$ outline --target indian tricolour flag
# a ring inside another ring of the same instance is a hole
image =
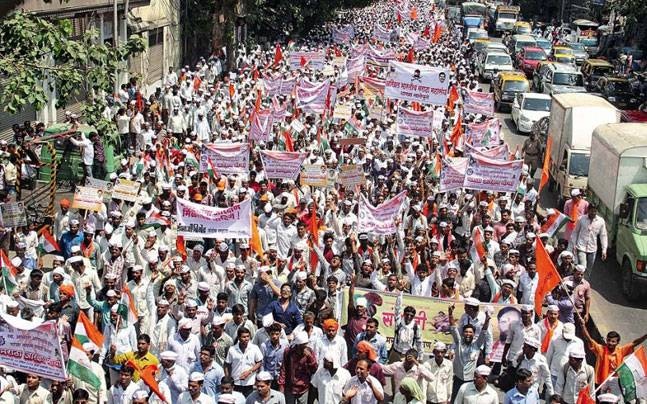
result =
[[[548,209],[547,212],[548,216],[546,221],[541,227],[541,233],[545,233],[552,237],[559,231],[561,227],[571,220],[570,217],[564,214],[556,209]]]
[[[152,214],[147,218],[146,217],[145,223],[146,225],[159,226],[163,225],[170,226],[171,224],[171,220],[160,213],[156,212]]]
[[[72,375],[98,389],[101,383],[100,375],[95,374],[91,368],[90,361],[83,348],[83,343],[91,343],[98,347],[103,347],[104,337],[83,311],[81,311],[75,328],[74,335],[70,349],[69,359],[67,365],[68,372]]]
[[[194,153],[189,151],[189,152],[186,153],[185,159],[185,163],[186,165],[190,165],[197,169],[198,167],[199,169],[199,163]]]
[[[135,324],[138,320],[138,314],[133,296],[128,286],[124,285],[121,295],[121,298],[119,304],[119,312],[123,319],[128,321],[128,324]]]
[[[638,399],[643,399],[647,398],[647,356],[644,347],[640,346],[634,353],[626,358],[621,366],[617,370],[618,379],[622,390],[625,401],[629,402]]]
[[[40,241],[39,248],[46,254],[61,250],[58,244],[55,239],[45,226],[40,232],[41,237],[42,237]]]
[[[4,251],[0,249],[0,257],[2,272],[3,282],[6,293],[11,296],[16,288],[19,286],[16,280],[17,270],[13,265]]]

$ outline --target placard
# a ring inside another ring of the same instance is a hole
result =
[[[71,207],[75,209],[81,209],[95,211],[100,211],[102,207],[103,203],[104,193],[102,190],[85,186],[77,186],[75,190],[73,201]]]
[[[277,179],[289,179],[296,180],[300,172],[301,166],[308,153],[306,153],[279,151],[274,151],[260,150],[261,158],[265,172],[266,178]]]
[[[491,159],[477,154],[470,154],[469,161],[464,183],[464,188],[482,191],[505,192],[515,192],[519,184],[521,171],[523,164],[523,160],[504,161]]]
[[[334,109],[333,116],[334,119],[343,119],[349,121],[352,115],[352,107],[348,104],[336,104]]]
[[[366,138],[362,138],[356,137],[358,138],[343,138],[339,140],[339,142],[341,146],[354,145],[364,145],[366,142]]]
[[[251,238],[251,200],[245,200],[240,203],[227,208],[220,208],[194,203],[180,198],[176,198],[177,210],[178,234],[189,237],[208,238]]]
[[[375,207],[369,202],[363,194],[360,195],[358,214],[358,232],[361,233],[365,232],[380,235],[387,235],[394,234],[397,230],[395,223],[396,217],[402,209],[408,191],[405,190],[392,198]]]
[[[448,69],[415,64],[391,61],[389,64],[389,71],[385,84],[385,98],[417,102],[425,104],[445,105],[447,102],[450,75]]]
[[[118,178],[116,181],[112,191],[112,198],[126,201],[133,202],[137,201],[139,192],[141,185],[139,182]]]
[[[465,180],[465,176],[468,163],[468,157],[448,157],[442,160],[440,179],[440,192],[446,192],[462,188]]]
[[[239,175],[246,177],[249,172],[249,145],[246,143],[212,143],[203,145],[200,157],[200,172],[207,172],[208,168],[208,160],[210,159],[214,165],[218,173],[222,175]]]
[[[396,130],[399,135],[419,137],[428,137],[432,136],[432,128],[433,110],[425,111],[416,111],[400,107],[398,110],[396,124]]]
[[[104,192],[104,202],[108,202],[111,200],[112,196],[113,183],[109,181],[102,180],[91,177],[87,177],[86,180],[86,186],[99,189]]]
[[[307,185],[315,187],[326,187],[328,184],[328,172],[327,168],[325,164],[304,164],[301,171],[300,176],[300,181],[301,185]]]
[[[361,165],[353,164],[346,164],[341,166],[337,179],[337,183],[341,184],[347,188],[353,188],[358,185],[364,184],[366,182],[365,175],[363,169]]]
[[[23,202],[9,202],[0,204],[0,208],[2,213],[3,227],[12,227],[27,226],[26,211]]]

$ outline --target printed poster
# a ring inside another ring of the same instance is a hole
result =
[[[442,161],[440,177],[440,192],[448,192],[453,190],[462,188],[465,178],[468,162],[468,157],[448,157]]]
[[[249,147],[248,143],[213,143],[203,145],[200,157],[200,172],[207,172],[208,166],[208,160],[210,159],[219,175],[240,175],[246,177],[249,171]]]
[[[81,209],[95,211],[100,211],[103,204],[104,193],[102,190],[85,186],[77,186],[74,194],[73,201],[71,207],[74,209]]]
[[[363,169],[361,165],[353,164],[345,164],[340,167],[339,173],[337,178],[337,182],[347,188],[353,188],[358,185],[364,184],[366,180],[365,179],[365,175]]]
[[[398,134],[407,136],[426,137],[432,136],[432,128],[433,110],[425,111],[416,111],[400,107],[397,113],[396,130]]]
[[[447,101],[449,89],[449,69],[399,62],[389,61],[389,71],[385,83],[385,98],[402,100],[426,104],[445,105]]]
[[[301,170],[301,166],[307,155],[307,153],[261,150],[261,158],[265,172],[266,177],[272,179],[289,179],[296,180]]]
[[[2,219],[4,227],[10,227],[14,228],[18,227],[27,226],[27,221],[25,208],[23,202],[8,202],[6,203],[0,204],[0,209],[2,213]]]
[[[300,179],[301,185],[307,185],[315,187],[326,187],[328,184],[328,172],[327,168],[325,164],[303,164]]]
[[[358,221],[358,233],[362,233],[366,232],[378,235],[387,235],[394,234],[397,229],[395,224],[395,220],[402,208],[408,191],[403,191],[390,199],[375,207],[362,195],[360,195]]]
[[[227,208],[219,208],[195,203],[179,198],[176,199],[177,207],[178,234],[189,237],[206,238],[251,238],[251,200],[245,200],[240,203]]]
[[[464,113],[470,113],[479,114],[487,116],[494,116],[494,94],[492,93],[466,91],[463,97],[463,109]]]
[[[130,202],[135,202],[137,199],[141,184],[139,182],[118,178],[113,188],[112,193],[112,198],[118,199]]]
[[[523,164],[523,160],[504,161],[491,159],[477,154],[470,154],[463,187],[467,189],[481,190],[497,192],[515,192],[519,184],[521,171]]]

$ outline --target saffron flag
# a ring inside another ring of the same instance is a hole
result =
[[[623,363],[617,370],[618,378],[624,398],[626,402],[647,398],[647,356],[645,352],[644,346],[640,346],[634,353],[624,359]]]
[[[588,385],[585,386],[579,391],[577,399],[576,404],[594,404],[596,403],[595,399],[591,396],[590,385],[586,384]]]
[[[182,235],[178,235],[176,239],[176,249],[177,253],[181,255],[183,261],[186,261],[188,255],[186,250],[184,236]]]
[[[459,99],[459,94],[457,88],[453,84],[450,88],[450,90],[448,100],[448,107],[447,107],[449,111],[453,111],[454,109],[455,104]]]
[[[143,367],[138,366],[136,362],[132,360],[127,360],[126,365],[132,368],[137,371],[141,379],[150,389],[153,392],[164,402],[167,402],[164,396],[159,389],[159,386],[154,374],[158,371],[158,366],[154,364],[150,364]]]
[[[56,251],[61,251],[59,246],[55,239],[47,229],[47,227],[42,227],[44,228],[40,231],[40,235],[42,236],[39,247],[44,253],[50,253]]]
[[[540,226],[541,233],[545,233],[552,237],[557,233],[564,224],[570,221],[570,217],[564,214],[556,209],[548,209],[547,212],[548,215],[545,223]]]
[[[455,149],[460,146],[460,141],[462,133],[463,133],[462,128],[462,116],[459,115],[458,119],[452,131],[451,137],[450,139]]]
[[[542,173],[538,189],[539,194],[542,189],[549,180],[549,167],[550,157],[552,146],[552,138],[548,136],[545,152],[542,170]]]
[[[261,257],[265,256],[261,241],[260,234],[258,228],[258,217],[253,215],[252,222],[250,245],[251,250]]]
[[[278,45],[277,43],[275,50],[274,59],[273,64],[275,65],[279,63],[280,63],[283,58],[283,55],[282,50],[279,43]]]
[[[123,287],[119,304],[119,313],[124,320],[128,321],[128,324],[135,324],[138,320],[138,314],[134,300],[131,292],[127,285]]]
[[[487,254],[484,244],[484,239],[481,227],[476,227],[474,233],[473,241],[474,245],[474,249],[473,250],[477,255],[472,257],[478,260],[480,263]]]
[[[74,337],[82,344],[89,342],[93,343],[97,348],[102,348],[104,341],[104,337],[94,324],[84,312],[80,311],[78,319],[75,328],[74,333]]]
[[[163,225],[170,226],[171,224],[170,218],[164,216],[159,212],[155,212],[145,219],[145,225],[153,226],[154,227],[158,227]]]
[[[561,282],[561,278],[544,246],[539,237],[536,237],[536,249],[535,254],[537,270],[538,282],[534,300],[536,313],[541,316],[542,310],[542,304],[545,297],[550,292]]]
[[[311,214],[310,223],[310,231],[312,235],[312,246],[318,246],[319,240],[319,227],[317,215],[317,210],[316,205],[313,201],[313,206]],[[314,250],[310,251],[310,267],[312,272],[314,272],[316,268],[318,261],[318,257]]]

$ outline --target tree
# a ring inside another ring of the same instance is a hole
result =
[[[99,35],[97,29],[89,29],[79,39],[72,39],[72,23],[68,20],[50,20],[38,17],[33,14],[20,11],[11,14],[0,22],[0,74],[3,84],[0,88],[0,101],[7,112],[15,113],[27,105],[32,105],[37,110],[43,108],[47,102],[47,94],[55,90],[57,99],[56,107],[62,108],[79,92],[86,96],[85,115],[89,124],[99,124],[102,108],[101,92],[112,93],[116,75],[124,69],[124,63],[129,56],[141,52],[145,47],[145,43],[140,36],[131,36],[128,41],[116,48],[99,42]]]

